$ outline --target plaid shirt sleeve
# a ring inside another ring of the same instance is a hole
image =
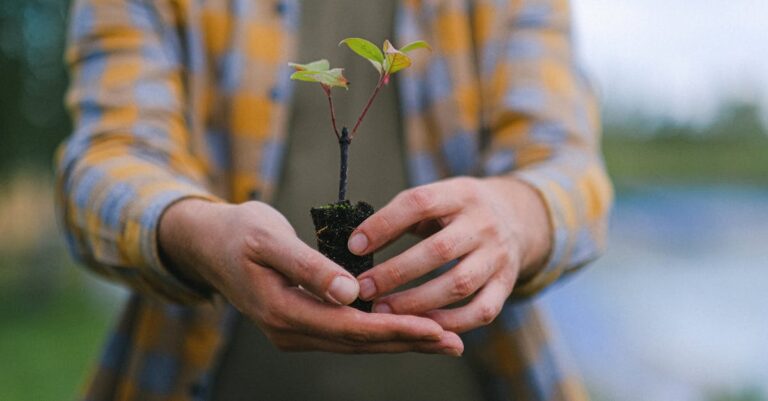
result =
[[[551,251],[548,261],[542,270],[518,283],[512,296],[526,296],[536,293],[566,273],[573,271],[598,257],[604,248],[607,215],[612,201],[612,188],[605,172],[600,152],[600,124],[597,103],[589,85],[576,63],[572,44],[569,2],[565,0],[533,1],[506,2],[508,11],[499,14],[509,16],[509,20],[500,21],[490,14],[497,10],[486,5],[492,2],[478,2],[476,18],[489,24],[477,24],[487,31],[478,32],[479,40],[488,39],[481,49],[481,75],[483,98],[490,99],[486,120],[492,132],[491,150],[485,164],[486,174],[497,174],[512,171],[512,175],[532,185],[543,198],[548,209],[553,234]]]
[[[167,270],[159,256],[156,234],[159,218],[168,206],[184,198],[193,197],[216,200],[204,186],[204,169],[199,160],[193,157],[182,97],[184,86],[181,62],[173,56],[181,53],[168,27],[175,26],[173,21],[162,21],[164,2],[112,0],[82,0],[73,5],[67,55],[72,81],[67,101],[75,122],[74,133],[60,149],[57,158],[57,203],[68,243],[75,256],[96,272],[110,279],[125,283],[134,289],[176,302],[191,302],[206,298],[205,294],[186,285]]]

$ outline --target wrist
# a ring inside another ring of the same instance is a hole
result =
[[[213,287],[207,278],[207,271],[209,258],[206,252],[210,245],[204,244],[205,238],[210,239],[210,226],[215,210],[223,206],[222,204],[199,198],[187,198],[178,201],[167,208],[160,218],[158,229],[158,246],[162,260],[168,270],[188,286],[202,293],[213,293]]]
[[[553,233],[548,211],[544,200],[537,190],[525,182],[509,177],[490,177],[485,180],[498,195],[503,207],[510,210],[510,215],[508,221],[512,224],[518,224],[520,228],[520,268],[518,280],[523,280],[534,275],[545,266],[551,252]]]

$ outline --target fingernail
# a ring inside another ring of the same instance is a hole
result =
[[[332,282],[326,295],[333,301],[341,305],[346,305],[354,301],[358,295],[358,286],[357,281],[345,276],[337,276]]]
[[[373,311],[376,313],[388,314],[392,312],[391,308],[388,304],[384,303],[379,303],[374,306]]]
[[[364,300],[368,300],[373,298],[376,294],[377,290],[375,283],[372,278],[366,278],[359,282],[360,288],[360,298]]]
[[[348,243],[348,247],[351,252],[359,255],[367,249],[368,245],[368,239],[364,234],[360,233],[356,233],[349,239]]]
[[[455,357],[459,357],[461,356],[461,352],[457,349],[453,348],[444,348],[441,352],[446,355]]]

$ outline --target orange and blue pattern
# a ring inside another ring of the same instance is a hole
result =
[[[216,360],[231,334],[234,310],[220,297],[189,286],[165,268],[158,253],[156,233],[159,217],[168,206],[188,196],[235,203],[255,198],[270,202],[283,160],[284,138],[292,91],[287,62],[293,58],[300,10],[299,0],[76,0],[72,10],[67,55],[72,81],[67,101],[75,122],[74,133],[58,152],[58,208],[70,248],[79,260],[103,277],[125,284],[134,292],[90,385],[84,400],[207,400]],[[425,38],[435,49],[430,55],[415,54],[414,67],[398,77],[412,185],[417,185],[454,175],[507,175],[529,182],[546,200],[553,232],[553,249],[544,269],[519,284],[498,319],[492,325],[465,335],[470,352],[477,354],[488,400],[582,400],[587,398],[575,374],[565,365],[543,317],[529,297],[597,257],[604,246],[606,221],[613,194],[599,153],[599,113],[588,84],[574,61],[568,0],[401,0],[396,19],[397,44]]]

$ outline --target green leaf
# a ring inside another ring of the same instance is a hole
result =
[[[410,66],[412,62],[410,58],[404,53],[398,50],[386,39],[383,46],[384,50],[385,58],[383,65],[385,75],[391,75]]]
[[[339,45],[345,44],[354,52],[370,61],[381,75],[383,68],[382,64],[384,61],[384,55],[380,49],[376,45],[369,41],[361,38],[346,38],[339,43]]]
[[[349,82],[343,75],[343,69],[339,68],[335,68],[325,71],[317,71],[305,70],[294,72],[290,78],[296,80],[307,82],[316,82],[328,87],[341,87],[348,89]]]
[[[324,59],[320,59],[306,64],[290,63],[289,62],[289,66],[293,67],[297,71],[307,71],[305,70],[314,71],[329,71],[330,67],[328,60]]]
[[[384,58],[383,54],[376,45],[369,41],[361,38],[346,38],[339,43],[338,45],[345,44],[352,50],[359,55],[367,59],[379,62],[383,62]]]
[[[424,48],[430,50],[432,50],[430,45],[425,41],[421,40],[417,40],[406,45],[399,49],[402,52],[406,53],[417,49]]]

